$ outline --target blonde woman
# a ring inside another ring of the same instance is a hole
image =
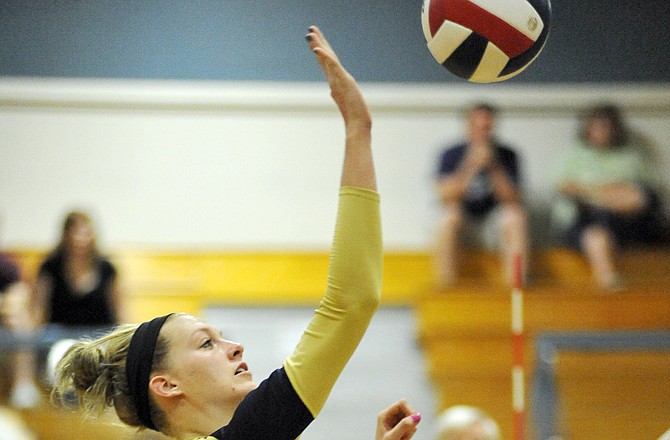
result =
[[[318,28],[311,26],[306,38],[330,85],[331,95],[343,117],[346,136],[337,221],[333,245],[326,293],[293,353],[267,378],[258,385],[253,376],[253,367],[244,361],[244,346],[228,340],[216,328],[190,315],[177,313],[155,318],[138,326],[126,325],[97,341],[77,343],[58,364],[58,383],[54,391],[55,398],[76,392],[87,411],[92,413],[113,406],[121,420],[131,426],[152,429],[177,439],[296,439],[320,412],[335,382],[363,336],[380,302],[382,257],[379,204],[371,150],[371,115],[354,79],[344,68]],[[417,423],[406,407],[400,421],[381,430],[377,438],[392,440],[411,437],[411,433],[390,432],[393,427]]]

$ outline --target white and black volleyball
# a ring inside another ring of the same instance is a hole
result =
[[[536,59],[544,46],[550,30],[551,8],[550,0],[424,0],[421,14],[423,31],[428,48],[435,59],[452,73],[471,82],[488,83],[506,80],[520,73]]]

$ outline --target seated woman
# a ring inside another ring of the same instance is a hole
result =
[[[588,110],[584,115],[580,142],[571,150],[559,169],[557,187],[561,197],[554,208],[554,220],[562,231],[561,238],[563,243],[581,250],[587,256],[598,284],[605,289],[616,289],[620,287],[621,281],[615,262],[617,248],[639,244],[648,244],[661,241],[663,233],[661,225],[662,211],[660,207],[658,175],[649,164],[639,146],[633,144],[618,109],[611,105],[601,105]]]
[[[92,219],[86,212],[72,211],[66,215],[62,225],[60,241],[55,248],[40,265],[33,295],[33,314],[37,322],[69,328],[78,327],[110,327],[120,322],[121,295],[118,288],[117,271],[111,261],[102,255],[96,243],[96,235]]]

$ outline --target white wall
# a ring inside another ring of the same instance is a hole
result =
[[[49,247],[55,242],[64,212],[73,207],[89,209],[96,219],[104,246],[119,247],[312,250],[330,246],[343,144],[343,127],[324,83],[160,82],[113,80],[34,79],[0,77],[0,244],[5,247]],[[436,158],[444,144],[458,140],[462,130],[461,107],[484,98],[502,107],[498,134],[524,155],[526,193],[533,208],[535,235],[543,239],[543,211],[553,194],[549,173],[575,135],[578,110],[594,102],[609,99],[621,105],[631,125],[646,134],[660,154],[665,181],[670,185],[670,87],[666,84],[651,86],[600,85],[564,86],[452,85],[406,85],[362,84],[375,118],[373,138],[382,203],[386,249],[423,250],[432,243],[432,230],[437,210],[433,195],[433,175]]]

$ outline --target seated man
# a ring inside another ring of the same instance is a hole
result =
[[[503,257],[506,280],[511,283],[513,279],[513,257],[519,253],[524,267],[528,251],[527,216],[521,198],[519,161],[516,153],[510,148],[499,143],[494,137],[494,124],[497,110],[487,104],[479,104],[466,109],[467,140],[446,150],[441,157],[438,170],[437,193],[443,207],[443,214],[439,224],[435,258],[437,282],[440,287],[446,287],[456,282],[457,274],[458,248],[461,243],[464,226],[480,223],[484,220],[493,220],[499,240],[499,248]]]

